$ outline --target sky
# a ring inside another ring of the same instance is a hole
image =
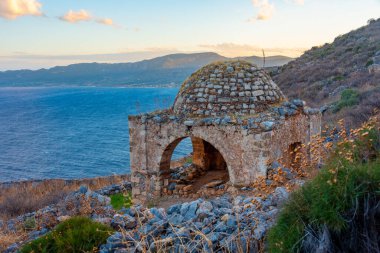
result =
[[[380,0],[63,0],[0,0],[0,70],[29,69],[36,69],[82,62],[132,62],[173,53],[215,52],[228,57],[260,55],[263,48],[267,55],[281,55],[297,57],[310,47],[332,42],[335,37],[365,25],[370,18],[380,18]]]

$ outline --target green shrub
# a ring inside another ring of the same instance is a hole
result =
[[[349,48],[345,49],[345,52],[349,52],[353,51],[353,48]]]
[[[187,164],[191,164],[193,162],[193,158],[192,157],[188,157],[186,160],[186,161]]]
[[[27,218],[24,222],[24,229],[28,230],[32,230],[35,229],[36,225],[36,221],[34,217],[31,217]]]
[[[344,79],[344,77],[340,75],[339,76],[335,76],[333,79],[333,81],[339,81]]]
[[[370,67],[369,66],[374,64],[374,62],[371,58],[371,60],[368,60],[366,64],[366,67]]]
[[[358,203],[363,203],[362,199],[371,197],[380,199],[380,193],[379,189],[380,179],[380,150],[379,131],[374,128],[370,130],[360,130],[361,137],[352,142],[345,140],[334,151],[324,166],[316,177],[297,191],[293,193],[281,212],[280,213],[276,225],[269,231],[268,238],[269,248],[270,252],[300,252],[302,241],[305,235],[305,229],[310,227],[319,232],[325,225],[333,233],[342,235],[349,234],[344,232],[348,227],[354,215],[361,215],[358,207]]]
[[[127,208],[129,208],[132,204],[132,196],[130,192],[129,192],[125,195],[121,193],[115,194],[110,196],[111,198],[111,203],[112,207],[116,210],[119,210],[124,207]]]
[[[51,232],[46,235],[27,244],[19,251],[22,253],[48,253],[52,252],[59,253],[84,252],[96,252],[98,247],[103,244],[113,231],[110,227],[93,221],[91,219],[84,217],[74,217],[61,223]]]
[[[337,112],[346,107],[350,107],[358,104],[360,101],[358,92],[352,89],[345,89],[341,94],[341,98],[336,104],[334,108],[334,112]]]

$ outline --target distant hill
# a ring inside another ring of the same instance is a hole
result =
[[[211,62],[230,59],[215,53],[195,53],[191,54],[173,54],[133,63],[117,63],[113,64],[97,63],[85,63],[54,67],[49,69],[42,69],[34,71],[28,70],[5,71],[0,73],[0,86],[44,86],[67,85],[79,85],[126,86],[174,86],[179,85],[193,72],[199,68]],[[292,58],[281,56],[272,56],[266,58],[266,66],[279,66],[289,62]],[[261,66],[263,61],[261,57],[251,56],[253,57],[240,57],[238,58],[250,61]]]
[[[350,123],[357,125],[361,122],[366,121],[375,108],[380,108],[380,19],[369,21],[367,25],[343,35],[337,37],[332,43],[317,47],[313,47],[298,58],[271,72],[273,78],[279,85],[284,93],[290,98],[299,97],[307,101],[309,105],[316,106],[329,105],[331,109],[325,114],[325,121],[335,123],[339,118],[344,118]]]

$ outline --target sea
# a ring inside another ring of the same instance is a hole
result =
[[[60,178],[67,179],[85,178],[130,173],[128,116],[156,110],[171,106],[179,88],[120,88],[98,87],[8,87],[2,87],[0,91],[0,182],[4,182],[24,180]],[[187,138],[177,146],[172,159],[177,159],[186,155],[192,151],[191,141]]]

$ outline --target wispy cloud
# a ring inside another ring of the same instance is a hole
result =
[[[199,45],[200,48],[206,49],[220,54],[228,57],[247,56],[257,55],[261,55],[264,48],[266,55],[283,55],[292,57],[296,57],[302,54],[306,49],[304,48],[265,48],[253,45],[244,44],[226,43],[221,43],[219,44],[207,44]]]
[[[83,10],[76,11],[70,10],[63,16],[58,18],[60,19],[67,22],[72,23],[77,23],[83,21],[90,21],[95,22],[99,24],[115,27],[120,27],[110,18],[103,18],[92,16],[90,12],[82,9]]]
[[[26,15],[35,16],[42,16],[43,14],[41,10],[42,6],[42,5],[39,1],[35,0],[0,0],[0,17],[7,19],[15,19],[21,16],[28,16]]]
[[[252,0],[252,3],[255,8],[259,10],[258,11],[255,17],[254,17],[249,21],[262,20],[267,20],[271,19],[275,11],[275,7],[274,4],[269,3],[269,1],[267,0]]]
[[[252,4],[257,11],[256,15],[248,20],[248,22],[254,22],[258,20],[268,20],[272,18],[275,12],[275,6],[274,4],[269,2],[269,0],[251,0]],[[304,5],[305,0],[283,0],[287,3],[299,5]]]
[[[113,20],[109,18],[99,18],[101,19],[96,19],[96,22],[100,24],[111,26],[115,26],[115,24]]]
[[[83,21],[90,21],[92,18],[91,14],[87,11],[85,10],[81,10],[77,11],[69,10],[64,16],[60,17],[61,20],[66,21],[71,23],[75,23]]]

